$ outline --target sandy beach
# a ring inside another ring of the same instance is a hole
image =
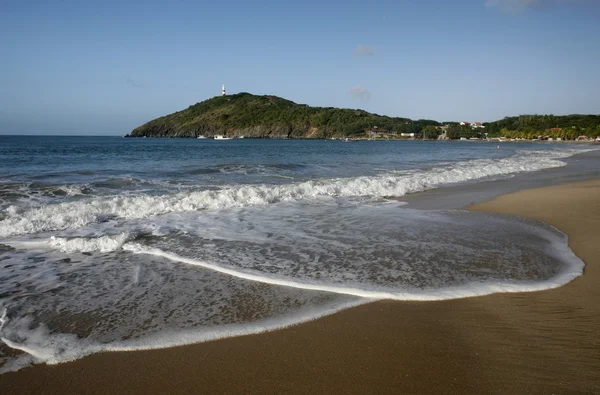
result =
[[[546,222],[568,234],[570,247],[586,264],[585,274],[563,287],[541,292],[505,294],[438,302],[379,302],[361,306],[314,321],[279,331],[162,350],[97,354],[74,362],[53,366],[36,366],[0,376],[0,386],[2,394],[129,393],[385,393],[420,394],[581,394],[600,393],[600,269],[600,179],[518,192],[468,208],[472,210],[523,216]]]

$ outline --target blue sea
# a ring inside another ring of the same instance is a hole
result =
[[[533,291],[560,286],[583,273],[583,262],[568,248],[566,236],[552,227],[534,221],[457,209],[416,209],[402,197],[417,199],[425,191],[450,191],[459,186],[481,186],[544,174],[549,177],[579,155],[593,149],[593,145],[530,143],[454,142],[406,141],[258,140],[169,139],[98,137],[0,136],[0,373],[39,363],[57,364],[101,351],[161,348],[282,328],[380,299],[425,301],[475,296],[499,292]]]

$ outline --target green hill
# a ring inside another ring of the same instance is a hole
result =
[[[570,140],[574,139],[580,135],[586,135],[590,137],[595,137],[600,135],[600,115],[571,114],[562,116],[550,115],[523,115],[512,117],[507,117],[501,120],[484,124],[490,136],[495,136],[533,138],[539,135],[545,135],[556,138],[558,137]]]
[[[376,126],[380,129],[392,130],[398,132],[417,132],[425,125],[440,125],[436,122],[424,120],[413,122],[406,118],[395,118],[369,113],[363,110],[311,107],[274,96],[259,96],[246,93],[240,93],[235,95],[215,97],[191,106],[185,110],[155,119],[133,130],[130,137],[195,137],[202,135],[209,137],[219,133],[230,136],[293,138],[325,138],[335,136],[364,135],[366,129]]]
[[[130,133],[130,137],[185,137],[192,138],[202,135],[208,137],[219,134],[230,136],[239,136],[265,138],[323,138],[347,136],[364,136],[366,130],[376,126],[381,130],[388,130],[398,133],[415,133],[416,137],[436,138],[441,132],[440,123],[432,120],[422,120],[412,121],[407,118],[398,118],[378,115],[357,109],[346,109],[314,107],[297,103],[275,96],[259,96],[248,93],[240,93],[235,95],[215,97],[191,106],[186,109],[151,121],[135,129]],[[485,128],[474,129],[469,126],[461,126],[454,122],[447,125],[447,136],[451,138],[468,137],[483,137],[485,132],[490,137],[496,136],[530,138],[541,136],[560,137],[564,139],[573,139],[582,134],[592,137],[600,135],[600,115],[583,115],[576,114],[564,116],[544,115],[523,115],[516,117],[507,117],[498,121],[484,123]]]

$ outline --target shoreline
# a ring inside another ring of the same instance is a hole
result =
[[[468,207],[469,210],[524,216],[551,224],[569,236],[569,246],[586,264],[584,275],[559,288],[535,292],[500,294],[432,302],[408,302],[380,301],[356,307],[322,318],[277,331],[159,350],[97,354],[73,362],[51,366],[38,366],[0,375],[1,386],[9,393],[148,393],[328,392],[473,393],[590,393],[600,390],[600,344],[596,332],[600,325],[600,307],[595,307],[600,291],[596,285],[599,279],[600,248],[593,244],[600,236],[600,179],[522,191]]]
[[[271,137],[267,136],[259,137],[232,137],[231,140],[294,140],[327,141],[357,142],[360,141],[412,141],[445,142],[458,142],[503,143],[558,143],[581,144],[600,145],[600,141],[594,139],[586,140],[551,140],[529,139],[510,139],[495,137],[491,137],[487,139],[479,138],[473,138],[463,139],[459,138],[453,139],[448,138],[444,139],[439,139],[400,137],[371,138],[367,137],[350,136],[320,137],[316,138],[310,137]],[[134,139],[152,138],[153,139],[184,139],[214,140],[213,136],[201,138],[197,137],[177,136],[132,136],[126,135],[122,136],[118,135],[113,137],[118,137]],[[345,141],[347,137],[350,141]],[[103,136],[95,136],[98,137],[105,137]]]

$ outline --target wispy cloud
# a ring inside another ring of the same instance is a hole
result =
[[[541,9],[555,5],[582,4],[586,3],[591,4],[593,0],[486,0],[486,6],[494,8],[500,8],[507,11],[514,12],[518,12],[530,9]]]
[[[127,77],[126,80],[126,84],[130,87],[136,89],[142,88],[143,86],[143,85],[137,82],[130,77]]]
[[[350,95],[356,99],[363,101],[367,101],[369,100],[371,96],[371,92],[367,89],[361,85],[357,85],[349,89],[348,94]]]
[[[375,50],[373,47],[362,45],[364,44],[358,44],[356,48],[354,49],[353,54],[357,56],[371,56],[375,54]]]

